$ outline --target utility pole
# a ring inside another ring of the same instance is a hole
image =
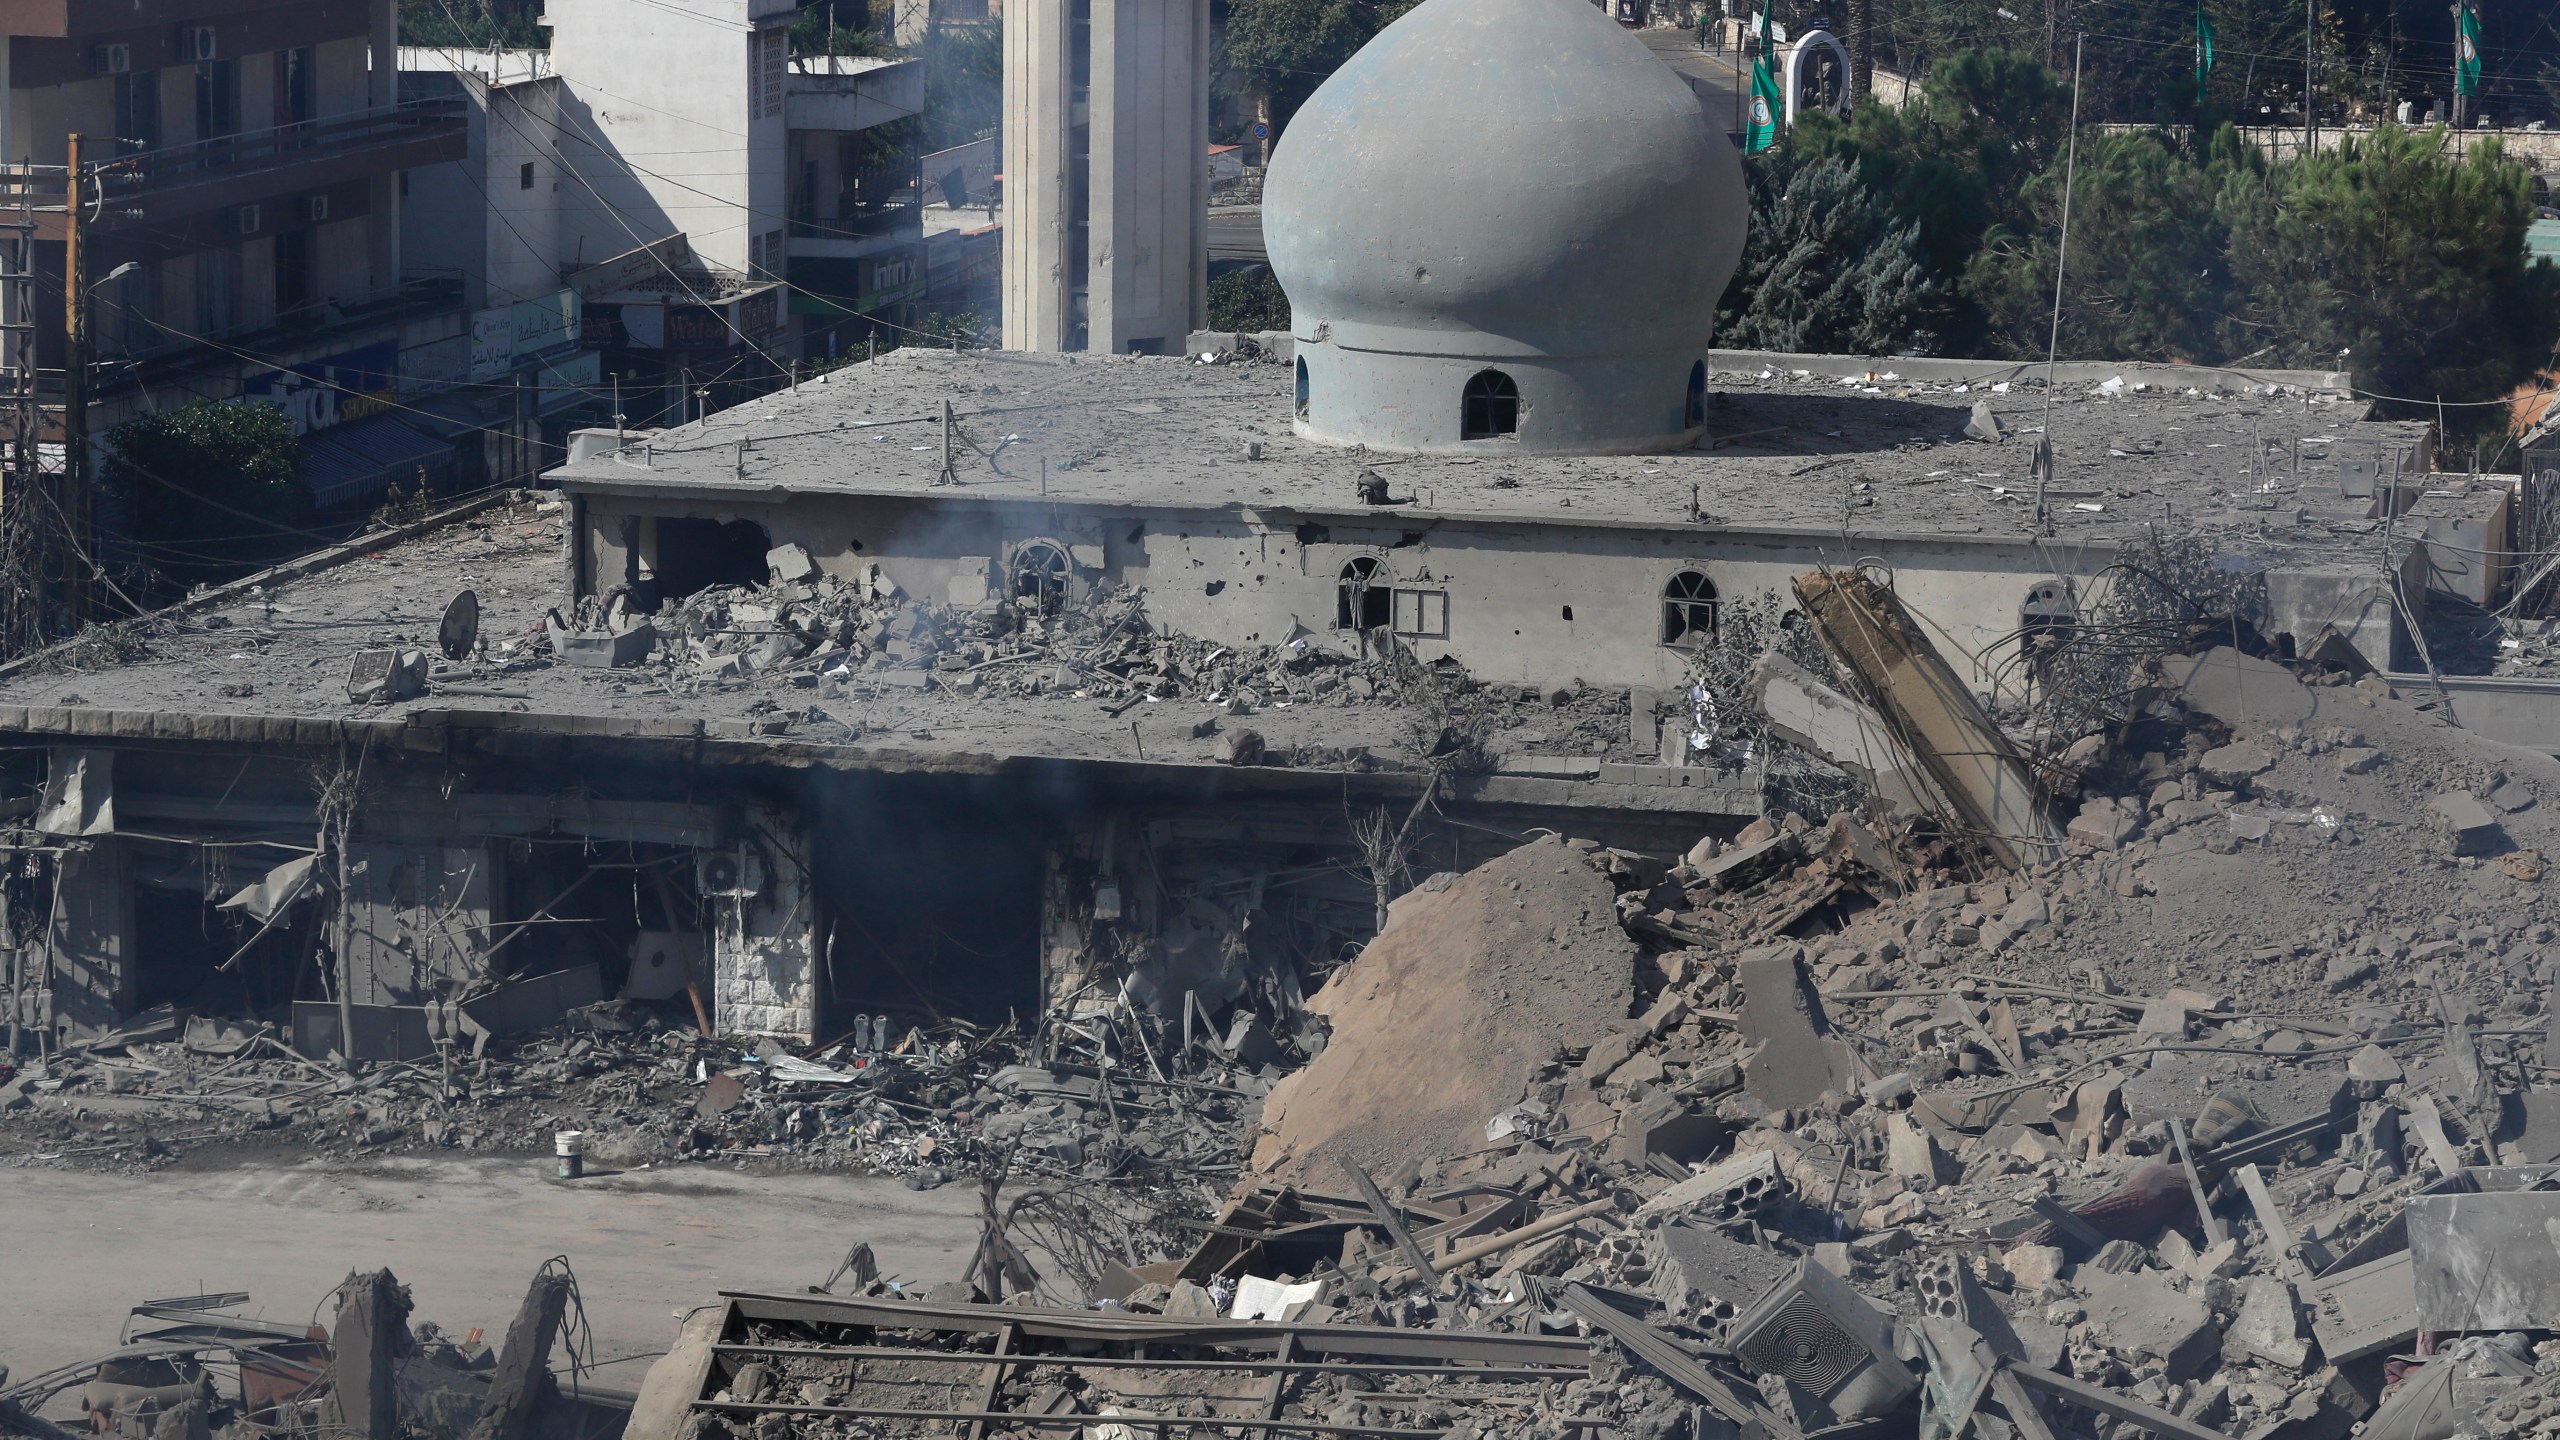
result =
[[[2453,78],[2451,112],[2453,129],[2458,132],[2464,128],[2467,108],[2467,96],[2463,94],[2462,77],[2462,3],[2458,0],[2451,8],[2455,24],[2455,36],[2453,48]]]
[[[74,627],[89,618],[88,578],[75,576],[73,565],[97,552],[90,542],[87,436],[88,390],[90,375],[86,268],[87,260],[83,239],[85,197],[82,160],[83,136],[73,132],[67,141],[65,256],[66,337],[64,431],[63,502],[72,554],[64,558],[66,610]]]

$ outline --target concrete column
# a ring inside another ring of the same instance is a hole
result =
[[[711,960],[715,1027],[723,1034],[771,1034],[804,1040],[813,1038],[821,935],[804,834],[795,818],[773,810],[754,810],[743,828],[744,859],[737,893],[704,895],[715,917]],[[719,854],[740,857],[741,845],[735,841]]]
[[[1051,351],[1063,349],[1067,338],[1068,146],[1074,111],[1069,71],[1073,0],[1014,0],[1003,7],[1004,83],[1003,111],[1004,223],[1000,269],[1003,344],[1008,349]]]
[[[134,942],[134,904],[123,842],[105,835],[59,857],[59,904],[47,939],[52,961],[55,1024],[72,1035],[92,1034],[111,1027],[135,1008],[138,980]]]

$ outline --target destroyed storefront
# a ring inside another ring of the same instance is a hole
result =
[[[598,1003],[628,1002],[705,1033],[820,1041],[860,1030],[884,1046],[918,1025],[1144,1011],[1263,1051],[1275,1031],[1301,1040],[1303,995],[1375,932],[1379,865],[1401,886],[1411,874],[1471,863],[1536,817],[1496,806],[1474,809],[1475,829],[1420,815],[1410,777],[1334,777],[1317,788],[1183,777],[1170,782],[1059,765],[994,775],[897,774],[814,765],[753,747],[498,732],[412,723],[233,722],[230,744],[70,738],[9,751],[10,784],[22,798],[5,889],[20,1025],[57,1043],[117,1032],[266,1023],[307,1057],[351,1051],[362,1060],[406,1060],[542,1028]],[[1629,816],[1629,834],[1656,833],[1663,822]]]

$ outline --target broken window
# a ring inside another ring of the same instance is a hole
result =
[[[1494,439],[1517,434],[1520,408],[1519,392],[1513,379],[1504,372],[1489,369],[1478,373],[1467,382],[1463,392],[1462,415],[1462,440]]]
[[[1702,572],[1685,570],[1674,575],[1666,585],[1663,596],[1662,644],[1672,646],[1695,647],[1711,643],[1716,634],[1718,598],[1714,585]]]
[[[2022,659],[2035,677],[2041,680],[2054,657],[2068,642],[2077,625],[2077,610],[2068,588],[2059,578],[2035,584],[2021,608],[2019,633]]]
[[[1305,358],[1301,357],[1295,361],[1295,384],[1294,413],[1301,420],[1308,418],[1310,403],[1310,386],[1308,368]]]
[[[1393,618],[1393,595],[1380,562],[1373,557],[1361,556],[1351,560],[1342,569],[1338,587],[1336,628],[1366,630],[1389,626]]]
[[[1057,614],[1066,602],[1069,577],[1069,556],[1055,544],[1043,541],[1024,544],[1016,549],[1012,558],[1008,589],[1018,608],[1028,614],[1047,616]]]
[[[1707,377],[1705,364],[1702,360],[1694,363],[1688,379],[1684,409],[1684,428],[1694,429],[1703,426],[1706,420],[1706,389]]]
[[[678,599],[714,585],[759,586],[766,584],[771,574],[766,557],[772,545],[764,528],[745,521],[722,522],[695,518],[657,517],[648,568],[656,583],[654,596],[635,595],[635,604],[652,611],[658,603]]]

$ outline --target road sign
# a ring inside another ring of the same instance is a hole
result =
[[[1270,128],[1267,122],[1258,121],[1253,124],[1251,131],[1252,138],[1258,141],[1270,138]]]

